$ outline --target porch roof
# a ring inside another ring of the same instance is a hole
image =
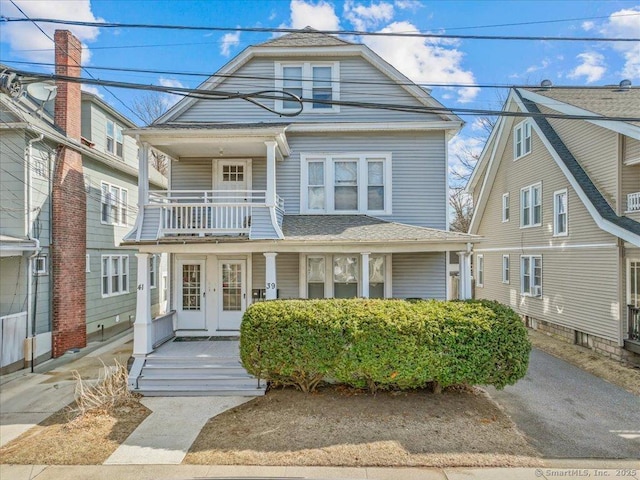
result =
[[[0,257],[13,256],[19,256],[26,252],[33,252],[37,250],[37,243],[35,240],[31,240],[25,237],[16,237],[5,235],[0,235]]]
[[[480,237],[475,235],[404,224],[380,219],[365,215],[285,215],[282,228],[284,236],[286,241],[333,242],[469,242],[479,241]]]

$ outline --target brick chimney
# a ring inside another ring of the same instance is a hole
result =
[[[52,353],[54,358],[61,356],[69,349],[86,347],[86,197],[81,154],[76,149],[59,145],[52,185],[52,223],[51,270],[53,284],[52,293],[53,300],[52,317]],[[65,133],[67,137],[81,143],[81,83],[57,81],[54,116],[56,126]],[[69,31],[58,29],[55,33],[55,67],[57,75],[80,77],[80,70],[82,49],[80,41]]]

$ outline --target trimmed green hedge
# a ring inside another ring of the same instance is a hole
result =
[[[242,363],[249,373],[276,383],[296,386],[304,391],[311,391],[326,377],[357,388],[382,389],[400,389],[421,388],[431,381],[442,387],[459,384],[492,385],[500,389],[514,383],[526,374],[531,346],[524,326],[514,310],[496,302],[484,301],[451,302],[360,299],[327,299],[323,300],[277,300],[252,304],[246,311],[241,326],[240,349]]]

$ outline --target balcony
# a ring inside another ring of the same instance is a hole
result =
[[[284,204],[282,199],[276,195],[276,206],[267,205],[267,192],[263,190],[212,190],[206,191],[184,190],[149,191],[149,202],[145,207],[145,217],[156,220],[158,238],[177,235],[199,236],[212,235],[250,235],[253,223],[261,224],[270,217],[270,208],[275,207],[277,220],[281,218],[280,212],[284,212]]]
[[[627,196],[627,206],[626,211],[630,213],[633,212],[640,212],[640,192],[636,192],[634,193],[629,193]]]

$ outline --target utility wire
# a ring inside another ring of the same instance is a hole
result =
[[[512,112],[500,110],[439,107],[417,106],[402,104],[349,101],[327,100],[308,98],[301,98],[287,92],[275,91],[263,91],[244,93],[194,89],[181,87],[169,87],[116,81],[100,80],[14,70],[18,76],[57,80],[98,85],[105,85],[122,88],[170,93],[191,98],[220,101],[221,100],[240,99],[250,101],[258,106],[281,116],[297,116],[302,110],[301,106],[297,112],[279,112],[262,104],[257,100],[286,100],[295,99],[300,105],[304,103],[324,104],[330,106],[336,105],[372,109],[416,113],[445,114],[506,116],[517,117],[532,117],[583,120],[605,120],[631,122],[640,122],[640,117],[604,116],[572,115],[556,113],[521,112]]]
[[[28,21],[32,23],[50,40],[55,44],[55,40],[48,34],[38,25],[36,20],[30,18],[13,0],[9,1],[17,8],[19,12],[23,14],[25,18],[22,20]],[[144,119],[136,112],[127,105],[109,89],[107,87],[103,87],[105,91],[106,91],[118,101],[123,106],[137,117],[144,122]],[[88,70],[81,65],[76,65],[86,72],[91,78],[95,78]],[[70,59],[69,53],[65,48],[65,53]]]
[[[32,21],[66,25],[96,27],[94,28],[120,28],[176,30],[189,31],[213,31],[236,32],[281,33],[296,33],[305,35],[316,34],[364,36],[411,38],[489,40],[548,41],[610,42],[638,42],[640,38],[622,37],[618,38],[604,37],[568,37],[534,36],[481,35],[440,34],[417,32],[371,32],[355,30],[303,30],[291,28],[256,27],[230,27],[196,26],[169,24],[156,24],[109,22],[93,22],[45,18],[37,18]],[[27,19],[1,16],[0,21],[5,22],[19,22],[30,21]]]

